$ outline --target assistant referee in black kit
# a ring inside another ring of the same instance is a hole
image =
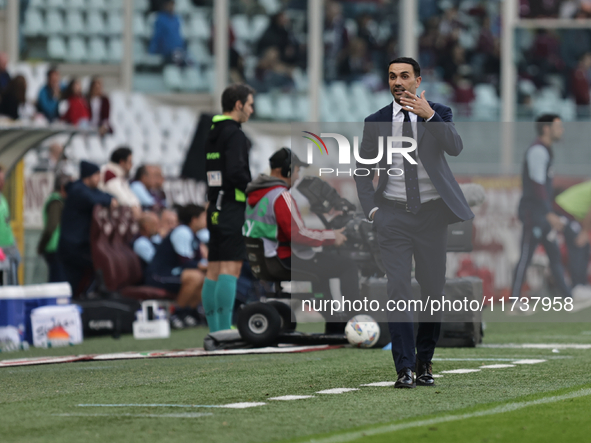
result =
[[[248,183],[252,180],[249,165],[250,142],[241,128],[241,124],[247,122],[253,112],[255,90],[246,85],[236,84],[225,88],[221,98],[223,114],[213,116],[211,129],[206,144],[206,168],[208,187],[208,228],[210,232],[209,253],[209,264],[202,292],[202,301],[210,331],[230,329],[236,290],[237,279],[246,256],[246,249],[242,234],[242,228],[245,218],[246,198],[244,192]]]

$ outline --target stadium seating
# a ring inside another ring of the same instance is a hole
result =
[[[139,257],[134,253],[129,244],[134,235],[138,233],[138,227],[134,220],[130,209],[123,207],[112,210],[100,206],[94,208],[91,226],[91,249],[93,263],[96,271],[100,271],[106,287],[109,291],[120,292],[124,297],[139,300],[148,300],[163,299],[174,300],[177,296],[164,290],[145,286],[137,286],[143,281],[143,273]]]

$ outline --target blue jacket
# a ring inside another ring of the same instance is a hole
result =
[[[450,108],[441,104],[428,102],[435,114],[431,121],[425,122],[423,118],[417,117],[417,131],[418,155],[435,188],[450,210],[448,223],[452,223],[472,219],[474,216],[445,158],[444,154],[455,156],[459,155],[463,148],[463,143],[453,124],[452,113]],[[367,159],[378,157],[378,137],[383,136],[384,143],[387,137],[392,135],[393,103],[366,118],[362,142],[360,148],[360,156]],[[388,174],[381,172],[376,190],[373,185],[374,171],[370,168],[370,174],[365,176],[355,176],[358,195],[364,212],[367,217],[372,209],[381,205],[384,200],[383,194],[388,180]],[[380,168],[388,169],[386,149],[379,164]],[[358,162],[356,168],[369,168]]]
[[[38,96],[37,105],[38,110],[51,122],[59,117],[58,109],[60,98],[54,98],[52,93],[48,85],[45,85],[40,91]]]
[[[152,260],[148,265],[146,271],[146,275],[171,276],[179,276],[184,269],[196,269],[201,259],[200,246],[200,242],[197,236],[190,229],[187,225],[178,225],[156,248],[156,252]]]
[[[174,14],[169,14],[161,11],[157,16],[154,26],[154,32],[149,47],[149,52],[155,54],[160,54],[166,57],[171,55],[176,49],[184,49],[185,43],[181,33],[181,23],[178,15]]]
[[[97,189],[92,189],[88,187],[80,180],[67,184],[66,188],[67,196],[62,214],[60,239],[58,250],[60,255],[69,256],[74,258],[79,257],[90,258],[90,228],[93,209],[95,205],[101,205],[107,207],[111,204],[112,196]]]

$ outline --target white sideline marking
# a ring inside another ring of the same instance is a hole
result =
[[[432,361],[452,361],[456,362],[471,361],[478,361],[476,362],[485,361],[500,361],[498,362],[507,361],[514,361],[520,357],[513,357],[511,358],[433,358]],[[564,357],[557,357],[560,358],[566,358]],[[556,357],[551,357],[554,358],[558,358]]]
[[[311,395],[285,395],[287,396],[283,396],[270,398],[267,400],[269,400],[290,401],[295,400],[311,398],[315,397]]]
[[[217,407],[224,408],[237,409],[241,409],[259,406],[265,405],[267,403],[261,402],[240,402],[242,403],[237,403],[222,405],[221,405]]]
[[[386,387],[395,385],[395,382],[389,381],[386,381],[382,382],[377,382],[365,384],[361,384],[360,386],[371,387]]]
[[[359,390],[358,388],[332,388],[334,389],[329,389],[316,392],[319,394],[339,394],[347,392]]]
[[[244,402],[242,403],[235,403],[223,405],[187,405],[165,404],[78,404],[77,407],[160,407],[183,408],[223,408],[240,409],[252,407],[265,405],[267,403],[257,402]]]
[[[569,344],[486,344],[480,345],[477,347],[488,348],[496,348],[519,349],[573,349],[586,350],[591,349],[591,344],[574,344]]]
[[[556,402],[569,399],[587,396],[591,395],[591,389],[587,388],[567,394],[556,396],[541,398],[536,400],[510,403],[485,410],[463,414],[445,416],[431,419],[421,420],[409,423],[402,423],[389,425],[376,428],[346,433],[332,436],[322,439],[317,439],[309,440],[309,442],[320,443],[340,443],[359,439],[363,437],[382,434],[395,431],[423,426],[429,426],[442,423],[510,412],[531,406]]]
[[[535,364],[544,362],[547,360],[541,359],[521,359],[523,360],[519,360],[513,361],[513,364]]]
[[[123,416],[127,417],[150,418],[195,418],[207,416],[213,416],[213,413],[188,413],[166,414],[136,414],[122,413],[114,414],[96,414],[74,413],[62,413],[60,414],[52,414],[53,416],[68,417],[119,417]]]
[[[482,369],[493,369],[508,368],[515,367],[515,365],[513,364],[494,364],[492,365],[484,365],[479,367]]]
[[[481,370],[479,369],[454,369],[456,370],[451,370],[441,371],[442,374],[462,374],[475,372],[479,372]]]
[[[432,376],[435,378],[440,378],[444,376],[440,374],[439,374],[433,374]]]

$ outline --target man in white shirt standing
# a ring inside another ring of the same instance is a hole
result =
[[[141,208],[140,201],[130,188],[129,181],[129,174],[133,165],[133,158],[131,149],[127,147],[118,147],[111,155],[109,162],[101,167],[100,182],[99,188],[104,192],[111,194],[116,198],[121,206],[128,206],[132,208],[135,218],[138,219],[141,215]]]
[[[443,105],[427,101],[424,92],[419,96],[415,95],[421,81],[419,64],[412,58],[402,57],[391,61],[388,68],[389,86],[395,101],[366,118],[360,156],[364,159],[377,159],[380,136],[385,142],[390,136],[409,137],[417,140],[417,150],[402,154],[392,154],[392,163],[388,165],[388,154],[378,160],[378,168],[372,168],[367,176],[355,176],[359,199],[366,216],[375,223],[383,263],[387,271],[389,299],[398,302],[412,300],[411,278],[413,256],[415,261],[415,276],[420,286],[422,300],[442,299],[445,282],[447,231],[448,224],[470,219],[474,216],[443,155],[457,156],[463,149],[462,141],[453,124],[451,108]],[[419,323],[418,336],[414,338],[413,313],[407,302],[407,310],[388,313],[393,356],[398,377],[395,388],[413,388],[417,385],[434,386],[431,362],[441,329],[440,314]],[[377,169],[379,176],[377,188],[373,186],[373,176]],[[367,167],[358,162],[357,168]],[[416,371],[416,385],[412,373]]]

